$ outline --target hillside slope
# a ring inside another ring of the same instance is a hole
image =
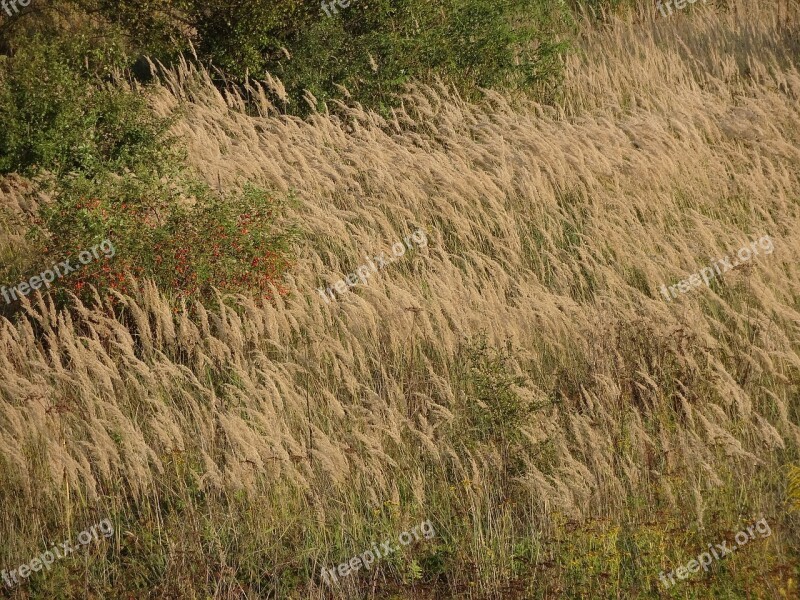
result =
[[[800,15],[796,3],[737,0],[728,11],[701,6],[691,14],[614,19],[602,27],[585,24],[581,45],[569,60],[564,101],[558,109],[490,94],[482,105],[467,104],[444,89],[414,87],[392,121],[348,105],[304,121],[283,115],[257,88],[221,96],[205,73],[187,65],[163,74],[152,104],[161,115],[184,109],[175,130],[186,139],[190,162],[211,185],[232,190],[247,180],[296,196],[290,217],[304,229],[303,243],[285,295],[265,307],[246,297],[231,298],[214,311],[176,314],[149,284],[125,301],[133,318],[126,324],[98,309],[59,314],[43,306],[29,308],[30,322],[0,325],[0,507],[1,565],[17,564],[47,542],[110,515],[118,527],[112,540],[26,584],[31,597],[151,597],[402,598],[797,597],[799,517],[788,509],[786,466],[797,462],[800,445],[800,69]],[[329,587],[319,574],[427,519],[437,532]],[[658,578],[762,518],[772,533],[667,589]],[[754,256],[726,272],[705,271],[709,283],[664,291],[744,247]],[[319,293],[364,265],[370,276],[330,302]],[[404,253],[378,271],[369,264],[399,241]],[[260,105],[261,117],[245,113],[243,97]],[[17,192],[2,191],[0,204],[21,203]]]

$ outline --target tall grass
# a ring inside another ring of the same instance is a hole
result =
[[[559,106],[513,105],[496,92],[476,106],[443,89],[413,85],[391,121],[352,105],[302,120],[282,114],[255,83],[241,94],[217,92],[206,72],[187,65],[162,73],[151,104],[160,116],[183,108],[173,130],[187,141],[189,159],[210,184],[235,190],[245,182],[296,193],[298,204],[289,209],[307,233],[286,295],[262,305],[245,296],[220,297],[217,307],[173,312],[167,299],[145,280],[119,299],[130,318],[120,321],[110,306],[61,312],[35,297],[20,323],[2,322],[0,333],[0,566],[17,565],[49,542],[110,514],[116,522],[114,542],[31,578],[18,597],[422,598],[792,598],[798,593],[798,517],[787,489],[800,442],[799,270],[800,130],[797,5],[738,0],[725,12],[710,8],[667,20],[633,16],[584,31],[581,50],[567,64],[565,101]],[[338,302],[327,304],[314,292],[418,227],[428,232],[429,245]],[[657,290],[764,234],[772,236],[776,251],[717,279],[717,283],[667,304]],[[438,537],[407,548],[329,590],[318,574],[423,519],[432,520]],[[764,515],[774,532],[668,591],[659,590],[658,572],[676,567]],[[24,204],[18,183],[2,186],[2,205]],[[260,103],[258,116],[244,111],[245,101]]]

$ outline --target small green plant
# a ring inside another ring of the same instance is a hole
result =
[[[464,381],[461,411],[466,429],[471,433],[470,437],[485,442],[514,442],[520,438],[519,430],[531,409],[519,397],[513,388],[525,384],[525,378],[521,376],[514,376],[510,371],[508,364],[511,352],[490,348],[484,336],[470,342],[464,348],[463,357],[465,361]]]
[[[460,367],[458,387],[460,391],[456,408],[455,437],[468,448],[474,448],[480,445],[493,445],[501,450],[507,474],[516,475],[523,467],[521,454],[525,448],[525,440],[521,429],[534,408],[533,403],[522,398],[516,388],[525,384],[527,378],[512,374],[509,363],[512,357],[510,350],[500,350],[489,347],[485,336],[480,336],[463,346],[459,360]]]
[[[794,465],[788,465],[787,485],[787,492],[790,509],[792,511],[800,511],[800,466]]]

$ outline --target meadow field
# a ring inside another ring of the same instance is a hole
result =
[[[0,537],[1,598],[555,599],[562,598],[788,599],[800,597],[800,78],[800,5],[795,0],[699,2],[664,17],[653,5],[621,4],[596,13],[572,6],[559,79],[532,83],[533,93],[482,87],[474,97],[444,77],[408,81],[395,104],[368,106],[357,96],[321,100],[310,90],[298,101],[277,75],[221,84],[215,68],[184,54],[170,62],[147,62],[147,81],[110,68],[85,105],[104,93],[140,98],[147,113],[179,147],[187,183],[116,154],[120,170],[106,173],[51,130],[32,150],[20,151],[37,121],[22,109],[15,83],[30,75],[26,99],[55,85],[33,53],[23,63],[0,59],[0,127],[6,131],[0,164],[0,284],[10,288],[71,257],[76,270],[11,302],[0,300]],[[171,222],[160,205],[129,214],[113,198],[157,198],[160,193],[191,219],[163,229],[180,241],[161,257],[167,234],[141,235]],[[271,250],[262,255],[233,239],[263,217]],[[247,264],[223,281],[215,276],[220,251],[230,266],[246,255]],[[115,243],[114,255],[75,259],[105,238]],[[70,556],[46,561],[43,552],[73,539]],[[255,197],[259,208],[231,217],[226,208]],[[366,8],[357,0],[327,20]],[[125,139],[138,141],[148,129],[137,125]],[[208,196],[209,212],[191,212]]]

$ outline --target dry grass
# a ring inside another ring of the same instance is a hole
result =
[[[29,320],[0,327],[1,565],[18,565],[52,537],[59,539],[110,513],[122,524],[106,555],[36,578],[26,588],[44,596],[71,582],[63,593],[96,597],[209,597],[327,597],[318,569],[334,565],[428,517],[437,526],[437,544],[423,543],[364,577],[352,576],[336,597],[658,597],[657,571],[671,569],[764,513],[775,533],[677,588],[680,597],[790,597],[797,592],[798,515],[787,512],[785,465],[797,460],[800,441],[800,272],[798,268],[800,213],[800,21],[796,4],[738,0],[728,12],[710,8],[663,19],[651,14],[584,31],[581,47],[569,61],[564,106],[513,105],[494,93],[480,106],[468,105],[441,89],[414,88],[392,122],[350,106],[303,121],[280,115],[256,86],[248,92],[262,116],[244,114],[242,97],[219,95],[204,73],[187,66],[165,77],[153,104],[163,114],[183,105],[186,113],[178,128],[188,141],[190,160],[210,183],[228,188],[249,180],[299,195],[295,217],[307,233],[288,296],[267,307],[239,297],[193,319],[172,313],[166,300],[144,282],[126,304],[132,317],[127,325],[97,309],[60,314],[43,304],[29,310]],[[504,373],[527,378],[511,392],[534,407],[519,427],[518,465],[510,465],[501,444],[466,440],[460,425],[470,374],[465,343],[484,331],[490,347],[511,349]],[[338,302],[326,305],[314,289],[337,279],[419,226],[428,233],[429,244]],[[767,233],[776,251],[668,305],[657,291]],[[414,584],[415,560],[426,576]],[[2,187],[3,205],[18,196]]]

